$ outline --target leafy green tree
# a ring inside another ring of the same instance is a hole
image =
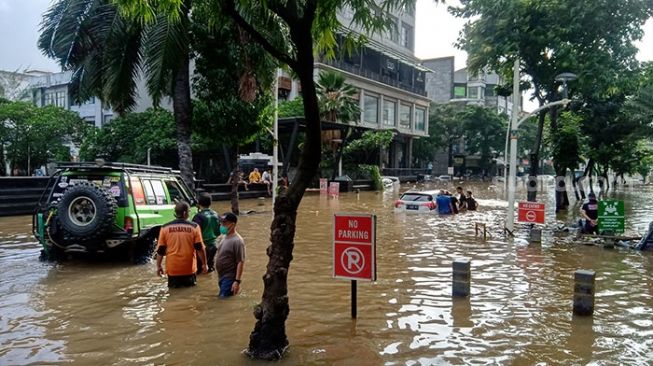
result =
[[[0,101],[0,145],[4,146],[6,154],[3,158],[11,163],[13,169],[23,170],[29,175],[35,167],[46,164],[51,161],[70,161],[71,157],[70,148],[80,143],[87,129],[87,125],[76,113],[54,106],[47,106],[39,109],[33,103],[17,101],[18,102]]]
[[[467,150],[470,154],[479,154],[481,158],[480,161],[480,167],[486,171],[490,171],[492,157],[496,153],[503,151],[505,144],[505,133],[507,125],[506,115],[500,115],[493,110],[478,106],[467,106],[460,114],[460,120],[464,127],[464,133]]]
[[[281,118],[299,117],[303,117],[304,113],[303,100],[301,96],[299,96],[291,100],[279,102],[278,113],[278,117]]]
[[[171,159],[176,145],[176,134],[174,118],[170,112],[160,108],[151,108],[141,113],[128,113],[118,117],[99,129],[93,129],[89,135],[82,144],[80,150],[80,159],[85,160],[92,160],[96,158],[102,158],[108,161],[114,161],[143,164],[147,162],[147,153],[149,148],[151,162],[156,165],[176,166],[176,159]]]
[[[471,105],[463,106],[452,104],[446,105],[432,105],[430,110],[429,123],[429,137],[416,140],[414,147],[414,156],[421,160],[431,161],[435,159],[435,153],[447,148],[450,161],[447,164],[452,165],[453,145],[464,137],[469,154],[481,154],[481,167],[486,170],[490,169],[492,157],[497,153],[503,151],[505,146],[505,133],[507,125],[506,116],[498,114],[494,110],[478,106]]]
[[[177,146],[180,170],[187,184],[194,187],[191,142],[192,106],[190,92],[190,57],[189,32],[191,0],[175,1],[176,7],[167,14],[162,8],[159,12],[148,12],[144,20],[129,17],[119,10],[112,0],[57,0],[44,15],[38,46],[48,57],[58,60],[63,70],[70,70],[73,74],[70,91],[74,101],[80,103],[96,96],[122,114],[132,109],[136,102],[138,80],[143,74],[149,91],[156,105],[164,96],[171,96],[177,132]]]
[[[448,149],[449,160],[448,165],[451,166],[452,162],[453,146],[455,142],[461,139],[464,133],[464,127],[459,118],[459,114],[464,107],[457,105],[450,104],[440,105],[432,104],[429,113],[429,136],[425,138],[421,138],[415,141],[413,148],[413,156],[420,160],[430,161],[434,161],[436,154],[444,149]]]
[[[653,150],[647,147],[641,147],[641,145],[636,158],[635,171],[641,175],[644,183],[646,183],[646,179],[650,174],[653,167]]]
[[[276,72],[276,62],[231,19],[222,15],[219,22],[211,18],[206,8],[210,2],[199,0],[196,4],[192,29],[194,50],[196,54],[196,74],[193,83],[197,100],[194,117],[194,125],[201,129],[197,134],[207,147],[229,146],[232,176],[239,174],[238,158],[239,148],[250,143],[262,134],[267,134],[272,124],[272,85]],[[238,193],[238,179],[232,179],[231,211],[239,214]]]
[[[212,0],[209,7],[227,14],[273,57],[290,68],[296,75],[301,85],[306,126],[304,142],[297,173],[288,189],[279,196],[274,204],[274,219],[271,225],[271,244],[267,252],[270,258],[264,278],[264,290],[261,304],[257,306],[254,312],[257,322],[251,336],[247,354],[251,357],[265,359],[278,359],[284,355],[288,346],[285,324],[289,311],[287,287],[287,278],[293,250],[297,210],[306,189],[312,181],[318,169],[321,156],[321,135],[319,103],[313,78],[315,55],[318,50],[333,57],[336,44],[335,32],[345,29],[339,21],[337,13],[347,7],[353,13],[353,23],[347,25],[368,33],[389,29],[393,19],[388,11],[404,5],[413,6],[413,1],[405,0],[365,1],[353,0],[323,1],[312,0],[300,1],[275,1]],[[152,6],[178,6],[178,0],[118,0],[130,11],[143,17],[152,12]],[[344,31],[350,40],[356,37],[356,33]]]
[[[352,156],[356,154],[361,154],[365,157],[360,161],[368,161],[372,153],[381,149],[386,149],[390,146],[395,134],[393,131],[380,131],[366,130],[360,138],[353,140],[345,147],[344,151],[347,156]]]
[[[469,0],[451,11],[456,15],[470,20],[459,38],[459,46],[469,53],[468,65],[472,72],[477,72],[486,67],[497,70],[509,80],[514,59],[519,58],[521,72],[530,78],[534,92],[533,96],[541,106],[561,98],[559,89],[560,82],[555,81],[555,76],[563,72],[575,72],[579,79],[573,83],[571,93],[584,98],[592,96],[598,99],[603,99],[623,92],[632,80],[631,75],[637,66],[635,41],[641,39],[643,34],[641,27],[653,14],[653,2],[640,0],[619,1],[597,0],[591,4],[569,0],[558,0],[545,2],[514,0],[498,2],[491,0]],[[536,161],[538,160],[546,113],[551,115],[550,129],[557,130],[557,109],[540,114],[535,149]],[[561,208],[563,202],[557,201],[557,208]],[[537,168],[530,173],[536,176]],[[535,195],[529,195],[529,199],[535,199]]]

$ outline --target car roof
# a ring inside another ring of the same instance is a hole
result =
[[[406,194],[410,194],[429,195],[436,195],[440,193],[440,190],[430,190],[426,191],[407,191],[402,193],[402,195]]]

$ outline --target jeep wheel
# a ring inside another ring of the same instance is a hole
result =
[[[80,182],[65,191],[59,203],[57,212],[62,230],[65,232],[64,236],[66,239],[86,241],[101,238],[112,229],[116,212],[117,206],[115,198],[106,190],[97,186],[90,182]]]
[[[150,237],[145,237],[135,241],[132,245],[133,245],[133,254],[131,259],[134,264],[145,264],[149,263],[152,259],[156,244],[154,239]]]

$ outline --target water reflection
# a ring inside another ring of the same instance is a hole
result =
[[[482,209],[452,217],[426,215],[395,214],[392,209],[399,192],[343,194],[339,201],[308,194],[301,207],[289,279],[290,313],[287,325],[292,352],[281,364],[423,365],[428,364],[641,364],[650,359],[653,346],[653,263],[652,255],[623,249],[609,250],[554,240],[550,226],[545,229],[543,243],[527,244],[527,228],[519,226],[517,240],[505,241],[501,232],[506,205],[498,189],[481,184],[470,185]],[[261,207],[258,201],[242,201],[243,209],[261,212],[241,217],[239,228],[247,244],[248,256],[243,281],[243,294],[230,300],[217,300],[215,274],[200,277],[197,288],[168,291],[165,280],[155,276],[155,265],[135,266],[124,264],[69,262],[49,265],[37,262],[39,248],[30,235],[30,218],[0,218],[0,277],[0,364],[14,365],[56,363],[109,364],[258,364],[244,359],[240,351],[245,348],[254,322],[251,311],[260,298],[271,220],[269,199]],[[374,212],[378,218],[378,281],[374,283],[359,282],[358,321],[350,320],[350,282],[331,279],[331,216],[336,212]],[[597,297],[594,317],[576,318],[571,315],[574,270],[581,268],[597,270]],[[471,296],[466,299],[451,299],[451,262],[458,257],[471,257]],[[638,193],[636,206],[627,205],[628,224],[631,229],[650,220],[646,210],[653,202],[650,188],[645,194]],[[474,235],[474,222],[486,223],[491,235],[486,241]],[[573,213],[561,213],[557,219],[572,223]],[[226,212],[228,204],[219,202],[214,209]],[[552,194],[546,210],[552,218]]]

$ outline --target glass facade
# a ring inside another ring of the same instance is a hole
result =
[[[365,94],[364,98],[364,102],[363,121],[367,123],[376,124],[378,123],[378,106],[379,98],[375,96]]]
[[[426,111],[425,109],[416,107],[415,110],[415,130],[420,131],[425,131],[425,127]]]
[[[384,100],[383,117],[383,124],[387,126],[395,126],[396,112],[396,105],[397,105],[396,101],[386,100]]]
[[[406,104],[401,104],[400,111],[400,127],[407,129],[410,129],[411,123],[411,106]]]

